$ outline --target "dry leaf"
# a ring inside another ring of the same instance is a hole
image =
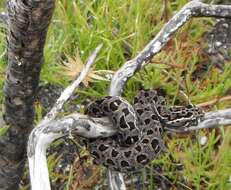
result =
[[[64,72],[62,74],[66,75],[67,76],[72,80],[73,80],[79,75],[82,70],[84,66],[84,65],[80,57],[79,52],[77,52],[74,58],[70,57],[71,56],[66,55],[67,61],[65,61],[62,63]],[[85,78],[83,82],[85,86],[89,86],[88,85],[89,82],[93,82],[94,80],[101,81],[110,81],[111,77],[112,76],[114,72],[109,70],[93,70],[96,68],[94,67],[91,69],[90,70],[88,76]]]

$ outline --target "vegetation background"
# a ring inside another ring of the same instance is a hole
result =
[[[50,26],[45,49],[45,62],[41,74],[41,86],[52,85],[52,88],[66,86],[78,74],[87,58],[97,45],[103,42],[103,47],[89,76],[81,87],[76,93],[77,98],[73,98],[72,105],[85,104],[91,100],[107,95],[111,75],[124,63],[136,55],[160,30],[165,23],[185,4],[188,0],[116,0],[57,0],[55,12]],[[197,18],[188,22],[166,46],[162,52],[153,58],[152,62],[128,82],[123,96],[131,101],[139,89],[161,88],[166,89],[169,105],[186,104],[185,100],[181,95],[180,91],[184,92],[194,104],[198,104],[206,111],[227,108],[231,106],[231,61],[225,61],[220,68],[210,59],[205,50],[208,46],[204,33],[214,28],[215,20],[208,18]],[[166,189],[197,189],[226,190],[231,189],[231,129],[227,127],[214,130],[205,130],[182,136],[166,137],[166,141],[169,151],[140,172],[126,176],[126,181],[130,189],[154,189],[158,187],[166,187]],[[75,143],[67,141],[65,145],[62,139],[53,144],[53,149],[49,150],[49,169],[54,189],[96,189],[105,188],[105,172],[104,168],[92,165],[92,161],[84,148],[79,149],[82,159],[79,159],[76,149]],[[6,56],[6,30],[1,26],[0,31],[0,89],[3,87],[7,63]],[[47,110],[43,104],[38,100],[36,104],[37,113],[36,122],[40,120]],[[25,171],[25,175],[21,185],[21,189],[29,189],[28,171]],[[74,106],[77,111],[83,112],[82,106]],[[4,3],[0,1],[0,10],[4,12]],[[205,144],[201,144],[201,138],[207,137]],[[0,103],[2,103],[2,90],[0,90]]]

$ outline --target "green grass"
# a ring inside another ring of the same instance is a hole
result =
[[[45,61],[41,75],[41,80],[66,85],[70,82],[65,72],[62,71],[61,62],[65,60],[65,56],[74,57],[78,51],[83,63],[98,44],[103,43],[103,47],[95,63],[95,70],[111,70],[115,71],[126,61],[138,54],[141,49],[156,35],[166,21],[163,17],[163,0],[141,0],[137,1],[127,0],[101,0],[97,1],[89,0],[80,1],[74,0],[59,0],[56,4],[55,12],[49,29],[47,41],[45,49]],[[123,94],[128,100],[132,100],[134,96],[141,87],[147,89],[161,87],[165,89],[169,95],[168,102],[173,105],[177,102],[183,102],[178,96],[180,86],[183,87],[184,91],[190,98],[194,104],[206,102],[214,99],[218,97],[223,97],[227,95],[231,88],[231,63],[226,62],[224,74],[219,73],[217,69],[213,68],[201,80],[191,81],[191,75],[195,68],[195,64],[201,59],[200,54],[200,50],[203,46],[202,36],[203,32],[209,30],[213,24],[213,20],[208,18],[202,19],[196,19],[192,20],[182,28],[161,53],[154,58],[154,62],[158,62],[160,64],[151,64],[130,79]],[[228,180],[231,174],[231,148],[230,150],[231,136],[230,129],[226,128],[221,128],[216,130],[202,131],[189,137],[168,140],[169,152],[153,162],[154,165],[159,164],[163,165],[164,175],[168,177],[174,185],[179,185],[180,181],[183,177],[187,182],[188,189],[203,189],[214,190],[216,189],[227,190],[231,188]],[[82,103],[86,98],[95,99],[108,94],[109,82],[100,81],[90,82],[86,89],[77,91],[82,96],[76,101]],[[2,29],[0,35],[0,77],[0,88],[2,89],[6,64],[6,58],[4,57],[5,47],[5,35]],[[187,2],[187,0],[169,1],[166,12],[169,18]],[[230,107],[231,102],[223,102],[211,107],[212,110],[226,108]],[[169,154],[176,161],[184,165],[183,171],[178,171],[170,159]],[[199,142],[200,137],[205,135],[209,138],[206,146],[200,146]],[[149,178],[145,178],[151,182],[149,187],[144,185],[145,189],[153,189],[156,183],[151,180],[154,174]],[[49,170],[52,171],[54,157],[49,158]],[[187,70],[186,74],[182,75],[182,71]],[[169,64],[176,65],[171,69]],[[68,179],[64,181],[70,186]],[[130,53],[125,54],[128,48]],[[56,179],[55,174],[50,175]],[[39,113],[36,118],[41,118]],[[1,97],[2,103],[2,91],[0,91]],[[70,176],[66,178],[74,180]],[[41,110],[37,109],[40,114]]]

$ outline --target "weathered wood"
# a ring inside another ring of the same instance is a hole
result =
[[[26,156],[26,144],[28,135],[33,126],[34,114],[34,105],[35,96],[38,85],[40,72],[43,61],[43,52],[47,31],[54,9],[55,0],[7,0],[7,12],[8,18],[7,22],[8,34],[7,41],[8,65],[6,73],[7,77],[6,78],[4,88],[4,104],[5,110],[4,117],[7,124],[10,125],[6,135],[0,138],[0,189],[9,190],[17,190],[22,174]]]
[[[42,125],[47,122],[54,120],[63,107],[64,103],[69,99],[74,92],[75,90],[86,77],[97,56],[103,45],[101,44],[96,47],[96,48],[89,58],[85,66],[78,77],[77,78],[72,84],[65,89],[57,101],[53,108],[49,111],[44,118],[40,123],[40,125]]]
[[[134,73],[143,67],[154,55],[158,53],[169,40],[176,31],[192,17],[203,16],[222,17],[226,17],[230,18],[231,12],[231,6],[212,6],[204,4],[199,1],[194,0],[189,3],[185,6],[167,23],[156,37],[155,39],[151,41],[141,53],[134,59],[128,62],[123,66],[118,71],[114,76],[111,85],[110,91],[110,95],[120,95],[127,80],[134,75]],[[28,154],[29,158],[30,166],[36,166],[39,161],[46,174],[46,175],[43,181],[39,181],[39,176],[34,175],[36,170],[30,172],[35,179],[31,179],[37,182],[34,189],[42,189],[39,187],[43,187],[44,190],[50,189],[46,161],[46,147],[55,139],[66,133],[68,131],[68,133],[74,132],[78,135],[78,127],[85,129],[84,128],[85,124],[77,123],[79,124],[75,126],[71,125],[67,125],[66,121],[62,120],[62,122],[56,121],[59,127],[54,128],[46,122],[42,129],[42,133],[36,133],[35,129],[31,135],[29,149]],[[109,188],[112,190],[122,190],[126,189],[124,184],[122,175],[119,173],[111,171],[108,172]],[[214,120],[218,119],[216,124],[227,124],[231,122],[230,117],[231,113],[230,110],[224,110],[219,112],[218,116],[212,115]],[[227,123],[225,121],[225,115],[220,113],[223,112],[228,113]],[[90,132],[85,132],[86,137],[90,136]],[[93,120],[89,117],[89,121]],[[88,122],[87,118],[84,122]],[[225,11],[221,13],[220,10]],[[106,132],[105,136],[109,134]],[[42,186],[40,183],[40,182],[44,184]],[[39,174],[42,174],[41,170]],[[93,125],[89,124],[94,128]],[[36,157],[39,159],[34,159]],[[198,126],[200,126],[200,122]],[[68,126],[69,130],[67,130]]]
[[[85,66],[75,81],[64,90],[51,110],[38,125],[31,133],[29,137],[27,150],[27,154],[29,162],[30,175],[31,183],[32,190],[41,190],[39,189],[50,190],[50,184],[47,165],[46,156],[46,150],[54,140],[74,133],[82,136],[90,138],[90,137],[109,136],[115,134],[116,130],[112,128],[112,124],[107,118],[97,119],[90,118],[86,116],[79,114],[73,114],[64,118],[60,120],[54,121],[54,120],[66,101],[68,100],[75,90],[79,85],[85,78],[94,62],[97,55],[102,47],[101,43],[94,51],[89,58]]]
[[[185,5],[175,16],[168,21],[161,30],[155,37],[152,41],[149,42],[146,46],[134,59],[130,60],[123,65],[114,75],[111,83],[110,92],[111,95],[120,95],[128,79],[131,77],[138,71],[146,65],[147,65],[152,58],[154,56],[162,50],[162,49],[176,32],[190,19],[194,17],[204,17],[227,18],[231,18],[231,5],[212,5],[203,3],[197,0],[193,0]]]
[[[50,185],[48,171],[46,156],[46,151],[47,149],[53,141],[62,137],[67,136],[71,138],[73,134],[80,136],[88,138],[96,138],[104,136],[106,137],[111,136],[117,132],[113,127],[112,123],[106,118],[99,118],[91,119],[87,116],[76,113],[65,117],[61,119],[48,122],[35,128],[32,132],[29,138],[28,145],[28,151],[27,151],[29,163],[30,174],[31,184],[32,190],[50,190]]]
[[[130,60],[123,65],[114,75],[111,82],[110,91],[110,95],[121,95],[122,91],[125,86],[128,79],[132,77],[135,73],[148,64],[152,57],[159,53],[176,32],[192,17],[204,17],[227,18],[231,18],[231,6],[221,5],[211,5],[203,3],[199,0],[193,0],[185,5],[174,17],[170,19],[168,23],[167,22],[158,34],[157,34],[153,40],[149,42],[146,46],[134,59]],[[109,177],[108,175],[109,184],[114,184],[109,186],[111,190],[121,190],[125,188],[121,187],[121,183],[117,183],[118,179],[122,179],[120,173],[111,171]]]

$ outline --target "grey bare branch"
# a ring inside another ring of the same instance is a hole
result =
[[[39,127],[33,130],[30,136],[28,146],[28,154],[32,187],[33,190],[45,189],[49,190],[50,186],[46,160],[46,147],[49,146],[52,141],[58,138],[75,133],[89,138],[95,133],[95,137],[100,136],[109,136],[115,133],[110,122],[105,118],[97,120],[78,114],[74,114],[66,117],[60,120],[53,120],[62,107],[65,101],[66,102],[76,87],[73,86],[64,92],[52,110],[39,125]],[[111,83],[109,95],[120,95],[128,79],[133,76],[135,72],[139,70],[149,62],[152,57],[160,51],[178,29],[186,23],[190,18],[202,16],[219,17],[231,18],[231,6],[213,5],[208,5],[198,1],[194,0],[185,5],[163,28],[157,35],[138,55],[138,56],[124,64],[115,74]],[[206,125],[212,120],[217,121],[216,124],[221,124],[221,117],[223,120],[223,124],[231,124],[230,118],[231,114],[229,109],[225,110],[222,110],[215,112],[206,113],[205,120],[196,127],[200,128],[206,124]],[[109,188],[112,190],[126,190],[122,174],[120,173],[108,170],[108,174]],[[75,81],[73,84],[78,82]],[[85,77],[83,76],[81,80]]]
[[[102,47],[100,44],[94,51],[89,58],[85,66],[75,81],[69,86],[65,89],[58,99],[56,103],[49,113],[45,117],[38,125],[37,127],[33,129],[29,137],[27,149],[27,154],[29,162],[30,177],[31,181],[32,190],[41,190],[39,189],[50,190],[50,185],[47,165],[46,156],[46,149],[50,144],[52,142],[58,138],[65,136],[69,134],[75,133],[81,136],[89,137],[105,136],[112,135],[113,130],[107,127],[112,125],[107,119],[103,120],[99,119],[94,119],[84,116],[77,114],[67,117],[62,120],[58,120],[54,121],[58,113],[62,108],[64,104],[70,97],[74,91],[84,79],[87,75],[90,69],[94,62],[97,55]]]
[[[120,95],[128,79],[134,75],[138,71],[146,65],[152,58],[154,56],[161,51],[161,50],[171,38],[187,21],[193,17],[204,17],[227,18],[231,18],[231,6],[227,5],[210,5],[195,0],[188,3],[172,18],[168,21],[161,30],[151,42],[147,44],[145,48],[133,59],[125,63],[114,75],[112,79],[110,90],[110,94],[116,95]]]
[[[62,109],[64,104],[71,96],[74,92],[75,90],[84,79],[87,75],[89,71],[91,66],[92,66],[97,55],[101,49],[102,48],[102,44],[99,44],[89,58],[85,66],[78,77],[77,78],[73,83],[64,90],[58,99],[54,106],[44,118],[41,122],[40,125],[44,125],[44,123],[48,122],[54,119],[61,110]]]
[[[185,5],[169,22],[165,24],[165,25],[162,29],[151,42],[147,44],[145,48],[133,59],[125,63],[114,75],[111,82],[110,91],[110,95],[121,95],[124,87],[129,78],[133,76],[133,75],[147,64],[152,58],[154,56],[161,51],[161,50],[171,38],[190,18],[195,17],[206,17],[227,18],[231,18],[231,6],[223,5],[209,5],[197,0],[193,0]],[[115,190],[120,189],[121,185],[117,183],[117,179],[122,179],[121,174],[117,172],[113,174],[113,171],[110,171],[108,178],[111,190]]]
[[[43,189],[46,190],[50,190],[50,186],[48,170],[46,156],[46,150],[54,140],[66,136],[76,134],[80,136],[88,138],[107,137],[113,135],[117,131],[113,127],[111,122],[106,118],[89,118],[88,116],[79,114],[76,113],[65,117],[61,119],[57,120],[50,121],[34,129],[31,134],[28,141],[27,153],[29,162],[30,175],[31,183],[32,190],[39,190]]]

